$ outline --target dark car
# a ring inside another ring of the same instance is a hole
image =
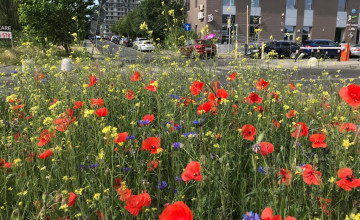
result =
[[[322,58],[331,57],[329,58],[335,57],[339,57],[341,53],[341,49],[323,49],[321,48],[334,47],[339,47],[334,41],[326,39],[313,39],[315,40],[310,40],[304,41],[301,47],[307,47],[310,49],[302,49],[299,51],[305,55],[303,56],[310,56],[318,58]]]
[[[295,42],[288,41],[282,40],[284,41],[272,41],[265,43],[264,48],[264,56],[279,57],[277,58],[291,57],[289,58],[295,57],[296,53],[300,48]],[[261,57],[262,49],[262,45],[258,44],[248,48],[247,53],[248,55],[255,56],[257,53],[259,57]]]
[[[128,47],[132,47],[133,45],[133,44],[129,38],[122,38],[120,42],[121,45]]]
[[[188,40],[183,47],[180,47],[180,51],[182,55],[184,55],[188,57],[195,58],[196,56],[213,58],[216,55],[217,51],[216,45],[210,40],[202,40],[196,39],[198,40]]]

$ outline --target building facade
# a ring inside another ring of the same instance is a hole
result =
[[[359,43],[360,16],[359,12],[360,6],[360,0],[185,0],[185,7],[187,11],[187,23],[192,24],[192,30],[200,36],[201,29],[207,25],[210,33],[215,33],[221,43],[233,43],[235,39],[242,43],[249,41],[274,39],[277,40],[289,40],[328,39],[338,42],[344,42],[355,44]]]
[[[106,16],[105,14],[104,20],[100,25],[100,34],[104,36],[111,36],[115,34],[111,31],[111,29],[112,25],[118,20],[123,17],[128,13],[132,11],[138,4],[140,4],[141,0],[102,0],[106,2],[103,4],[103,8],[105,11]]]

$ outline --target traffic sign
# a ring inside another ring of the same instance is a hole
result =
[[[191,29],[191,24],[185,23],[184,26],[184,30],[186,31],[190,31]]]

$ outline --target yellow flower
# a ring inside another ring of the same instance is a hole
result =
[[[107,126],[102,129],[102,133],[107,134],[111,132],[111,126]]]
[[[98,201],[100,199],[101,193],[95,193],[93,197],[93,200],[97,200]]]
[[[140,25],[140,30],[148,30],[148,27],[145,21],[141,24]]]
[[[102,160],[104,156],[104,152],[103,148],[101,148],[98,156],[100,161],[101,160]]]
[[[93,115],[94,114],[94,110],[86,109],[85,108],[84,115],[85,118],[89,116],[89,115]]]
[[[331,177],[327,180],[331,183],[333,183],[337,180],[336,179],[335,177]]]

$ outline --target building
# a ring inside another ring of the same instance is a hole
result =
[[[111,29],[112,25],[118,20],[130,12],[139,4],[140,4],[141,0],[102,0],[106,2],[102,4],[105,11],[105,15],[104,19],[102,23],[100,23],[100,34],[104,36],[111,36],[115,34],[111,31]],[[101,3],[101,0],[98,1]]]
[[[192,24],[192,30],[200,35],[201,29],[207,25],[210,33],[216,34],[221,43],[233,43],[235,38],[242,43],[247,42],[247,28],[249,32],[249,42],[257,40],[269,40],[270,37],[277,40],[314,39],[330,39],[336,42],[347,42],[353,44],[359,43],[360,13],[359,15],[360,0],[185,0],[185,7],[187,11],[187,23]]]

